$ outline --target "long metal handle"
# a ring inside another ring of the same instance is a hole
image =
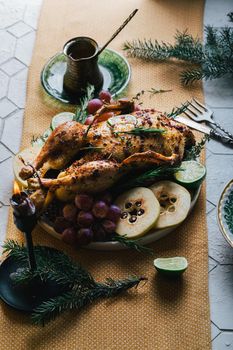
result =
[[[220,133],[213,129],[210,132],[210,137],[218,140],[225,144],[227,144],[233,146],[233,138],[226,136],[221,135]]]
[[[218,123],[214,121],[212,121],[210,122],[223,132],[230,138],[233,139],[233,134],[232,134],[226,130]]]

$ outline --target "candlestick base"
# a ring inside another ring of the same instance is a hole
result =
[[[43,282],[37,279],[33,281],[26,285],[15,285],[13,281],[10,276],[12,272],[13,274],[17,269],[21,267],[25,268],[26,266],[19,266],[19,262],[12,257],[7,257],[0,266],[0,297],[5,303],[14,308],[21,311],[27,312],[31,312],[44,301],[45,301],[58,295],[65,290],[64,286],[58,285],[53,281],[49,281]]]

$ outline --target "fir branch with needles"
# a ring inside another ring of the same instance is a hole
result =
[[[74,310],[79,311],[86,306],[91,304],[100,299],[113,297],[133,287],[137,287],[140,282],[147,279],[143,276],[130,276],[126,279],[114,280],[109,278],[103,283],[96,282],[89,272],[84,269],[80,264],[71,260],[67,255],[60,251],[39,246],[34,247],[37,264],[37,269],[33,271],[29,270],[28,265],[28,254],[25,247],[10,239],[4,245],[4,253],[16,260],[19,264],[22,267],[10,276],[15,284],[24,284],[39,278],[42,282],[48,280],[53,281],[65,288],[60,295],[43,302],[32,312],[32,321],[36,324],[43,325],[59,316],[63,311]]]
[[[182,33],[177,31],[174,38],[174,44],[164,42],[160,42],[157,40],[147,39],[141,40],[139,39],[124,43],[124,48],[127,52],[129,56],[135,57],[142,59],[156,62],[174,60],[187,62],[191,66],[181,73],[181,82],[186,85],[202,79],[214,79],[228,74],[233,74],[233,28],[228,26],[217,28],[210,26],[205,26],[205,42],[203,43],[199,38],[195,38],[186,31]],[[233,12],[229,12],[228,16],[230,21],[233,22]]]
[[[94,86],[89,84],[88,84],[87,89],[86,87],[85,95],[80,101],[80,105],[77,107],[76,112],[74,118],[74,120],[82,124],[84,124],[88,114],[87,111],[87,106],[89,101],[93,98],[94,94]]]

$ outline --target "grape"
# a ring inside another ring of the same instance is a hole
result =
[[[106,233],[104,229],[100,223],[96,223],[93,225],[94,239],[96,241],[104,241],[106,237]]]
[[[80,245],[86,245],[90,243],[93,239],[93,231],[89,228],[81,228],[77,233],[77,244]]]
[[[66,229],[70,227],[71,227],[72,223],[64,218],[65,217],[57,217],[53,225],[55,231],[59,233],[61,233]]]
[[[78,210],[76,206],[73,204],[66,204],[63,208],[63,215],[65,219],[72,221],[74,221],[76,218]]]
[[[112,97],[110,92],[108,91],[102,90],[99,94],[99,98],[103,101],[109,103],[111,99],[111,97]]]
[[[108,220],[104,220],[102,223],[102,225],[104,229],[107,233],[111,233],[115,232],[116,227],[116,223],[115,223],[112,221]]]
[[[108,212],[108,208],[109,209],[106,203],[105,202],[100,200],[101,201],[97,201],[94,205],[92,209],[92,211],[93,215],[97,218],[105,218]]]
[[[89,114],[95,114],[96,111],[102,107],[103,103],[100,99],[95,98],[95,99],[90,100],[88,103],[87,109]]]
[[[92,213],[88,212],[80,211],[77,218],[77,222],[80,226],[85,227],[90,227],[92,224],[94,220]]]
[[[89,196],[91,195],[81,194],[77,194],[75,198],[75,205],[80,209],[84,211],[90,211],[93,205],[93,197]]]
[[[102,193],[99,197],[99,199],[106,203],[108,205],[110,205],[112,201],[112,197],[110,193],[109,192],[106,192]]]
[[[62,240],[66,243],[72,245],[76,244],[76,230],[72,227],[68,228],[67,228],[63,231],[62,236]]]
[[[86,119],[84,124],[87,125],[93,124],[92,123],[94,119],[94,116],[93,115],[89,115]]]
[[[117,222],[120,217],[121,213],[121,209],[117,206],[115,205],[111,205],[109,208],[106,218],[114,222]]]

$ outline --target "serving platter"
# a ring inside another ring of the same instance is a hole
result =
[[[140,238],[140,244],[144,245],[149,244],[164,237],[168,234],[174,231],[180,224],[174,226],[158,230],[152,230],[144,236]],[[97,250],[110,251],[128,249],[127,247],[126,247],[122,244],[118,242],[112,241],[104,241],[102,242],[92,242],[86,246],[83,246],[87,249]],[[48,233],[58,239],[61,240],[61,234],[57,233],[53,228],[52,225],[45,221],[41,219],[38,223],[40,227],[41,227]],[[196,203],[200,193],[201,187],[200,185],[199,187],[192,195],[191,205],[190,208],[188,216],[191,212]]]
[[[233,247],[233,194],[233,178],[226,186],[223,191],[220,197],[218,205],[218,223],[221,231],[224,237],[231,247]]]
[[[126,59],[122,55],[115,51],[111,49],[106,49],[100,54],[98,62],[99,66],[104,78],[103,90],[109,90],[113,97],[121,92],[125,89],[129,82],[131,75],[131,70],[129,64]],[[76,104],[67,93],[63,90],[63,83],[64,75],[66,71],[67,64],[65,55],[63,53],[59,52],[50,59],[45,65],[41,73],[41,83],[46,92],[52,97],[64,103],[69,104]]]

